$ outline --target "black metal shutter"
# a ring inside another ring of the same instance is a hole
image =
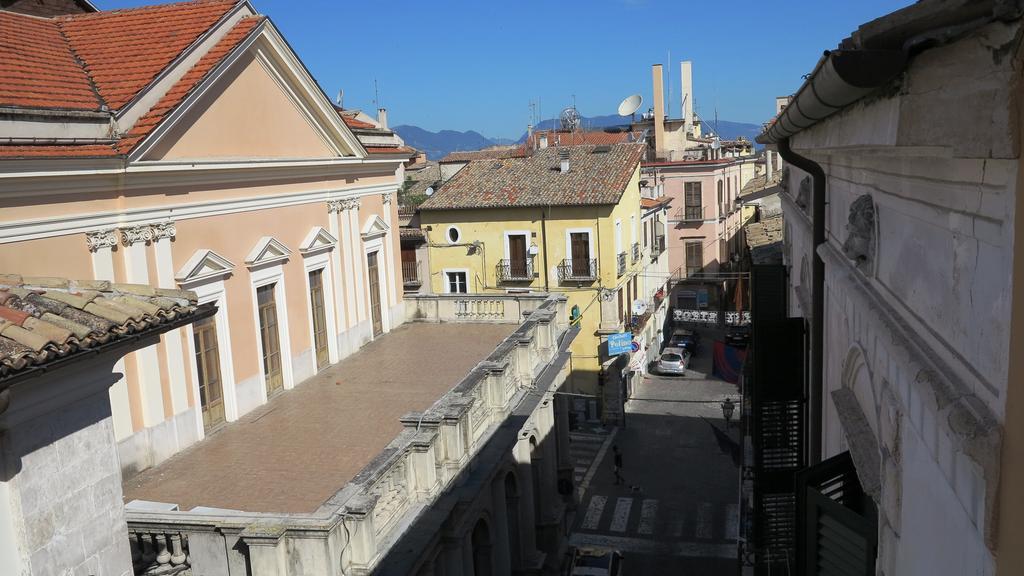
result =
[[[873,501],[862,491],[850,453],[845,452],[802,471],[797,477],[799,532],[799,574],[807,576],[872,576],[875,572],[875,562],[877,554],[877,514]]]

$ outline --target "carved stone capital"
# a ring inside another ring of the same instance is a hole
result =
[[[139,226],[126,227],[120,229],[122,243],[126,246],[130,246],[136,243],[143,242],[149,242],[154,239],[154,235],[152,227],[148,225],[141,225]]]
[[[383,193],[381,194],[382,200],[383,205],[387,205],[391,204],[392,200],[392,194],[390,193]]]
[[[161,222],[151,226],[152,233],[155,240],[164,239],[170,239],[176,237],[176,226],[174,222]]]
[[[344,210],[343,204],[343,200],[327,200],[328,213],[339,213]]]
[[[358,209],[360,205],[360,200],[357,198],[343,198],[345,199],[331,200],[327,200],[328,210],[329,213],[339,213],[343,211],[354,209]]]
[[[355,210],[359,209],[361,202],[359,198],[349,198],[342,201],[344,209],[351,210]]]
[[[111,248],[117,245],[117,229],[112,229],[103,230],[86,233],[87,246],[90,252],[95,252],[103,248]]]

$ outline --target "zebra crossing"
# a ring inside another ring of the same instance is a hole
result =
[[[574,486],[581,486],[588,471],[600,452],[603,445],[608,437],[608,434],[601,434],[573,431],[569,433],[570,447],[570,453],[573,460],[574,470]]]
[[[738,537],[738,507],[736,503],[720,503],[702,502],[683,507],[671,507],[663,505],[658,499],[638,497],[610,497],[603,495],[593,495],[588,500],[580,527],[581,531],[608,533],[612,535],[625,535],[650,539],[660,539],[706,541],[735,541]]]

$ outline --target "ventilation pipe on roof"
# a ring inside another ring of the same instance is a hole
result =
[[[569,158],[570,154],[568,149],[559,149],[560,167],[560,172],[565,173],[569,171],[570,163]]]

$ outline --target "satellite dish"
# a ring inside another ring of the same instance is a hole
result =
[[[715,150],[719,149],[721,147],[721,143],[720,138],[716,136],[712,141],[711,146],[712,149]]]
[[[632,305],[632,310],[634,315],[642,315],[646,312],[648,307],[646,302],[642,299],[635,299]]]
[[[425,195],[429,197],[430,195],[431,197],[434,192],[434,191],[433,187],[427,187],[425,191]]]
[[[642,97],[638,93],[633,95],[629,96],[622,101],[618,107],[618,114],[621,116],[631,116],[638,110],[642,103]]]
[[[581,123],[581,118],[577,110],[573,107],[567,107],[560,113],[560,121],[562,130],[569,131],[574,131],[580,127]]]

